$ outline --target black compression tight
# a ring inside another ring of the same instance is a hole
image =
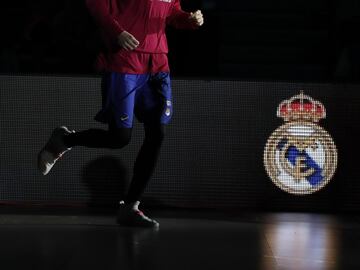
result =
[[[98,129],[90,129],[78,132],[65,136],[65,143],[67,147],[82,146],[93,148],[101,148],[116,149],[120,149],[127,145],[130,142],[132,130],[131,128],[116,128],[110,126],[108,130]]]
[[[136,159],[134,166],[133,178],[130,185],[128,192],[125,199],[125,202],[132,203],[139,200],[145,189],[151,177],[156,165],[159,155],[162,142],[164,138],[164,125],[145,125],[145,139]],[[65,139],[65,143],[68,147],[81,146],[96,148],[100,148],[119,149],[125,146],[130,142],[132,128],[117,128],[110,126],[108,130],[95,129],[91,129],[74,133],[66,136]]]

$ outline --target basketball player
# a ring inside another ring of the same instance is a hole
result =
[[[164,125],[168,124],[173,112],[168,60],[167,55],[168,49],[165,31],[166,24],[178,28],[196,29],[204,23],[203,16],[200,10],[193,13],[182,11],[179,0],[86,0],[87,6],[90,13],[95,20],[100,30],[105,46],[98,56],[95,67],[103,74],[102,81],[102,108],[95,117],[96,120],[108,125],[108,130],[96,129],[90,129],[78,132],[71,131],[66,127],[59,127],[54,130],[45,146],[38,154],[38,167],[43,175],[47,175],[58,159],[75,146],[81,146],[99,148],[120,149],[128,144],[131,137],[134,115],[144,124],[145,138],[134,165],[133,178],[126,196],[120,203],[117,222],[124,225],[148,227],[158,227],[159,223],[144,215],[139,209],[140,198],[144,191],[150,179],[158,158],[160,149],[164,136]]]

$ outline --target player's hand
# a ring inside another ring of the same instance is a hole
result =
[[[197,26],[199,26],[203,25],[204,21],[203,15],[201,11],[199,10],[195,11],[197,12],[191,12],[189,18],[189,20]]]
[[[139,45],[140,44],[139,42],[133,35],[126,31],[124,31],[118,36],[117,41],[121,48],[123,48],[128,51],[136,49]]]

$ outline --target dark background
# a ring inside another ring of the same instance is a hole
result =
[[[360,186],[357,154],[360,152],[359,135],[360,96],[358,92],[359,85],[320,83],[259,82],[189,80],[173,80],[174,112],[172,123],[166,129],[166,138],[162,148],[160,160],[153,177],[142,199],[147,206],[168,207],[205,208],[226,210],[258,210],[352,212],[358,211],[360,207]],[[119,151],[78,147],[66,154],[45,178],[36,170],[36,156],[55,126],[65,125],[74,130],[105,127],[92,119],[101,105],[100,78],[92,77],[14,76],[0,76],[1,101],[0,134],[0,203],[38,203],[46,205],[82,205],[115,207],[122,198],[132,175],[132,166],[144,136],[141,123],[135,122],[131,144]],[[333,138],[338,149],[339,160],[336,173],[328,185],[315,194],[302,196],[288,194],[274,185],[266,174],[263,162],[264,147],[270,135],[284,122],[276,116],[276,109],[280,102],[299,93],[300,88],[315,99],[323,103],[327,111],[327,117],[319,123]]]
[[[264,0],[238,1],[232,0],[182,0],[183,9],[189,11],[202,9],[205,17],[205,24],[200,31],[179,31],[169,28],[170,59],[173,76],[178,77],[236,79],[277,80],[319,81],[331,82],[336,81],[349,82],[360,81],[360,49],[358,36],[360,21],[360,5],[358,0],[276,0],[272,1]],[[83,0],[23,0],[21,1],[6,1],[1,4],[0,15],[1,42],[0,47],[0,73],[80,74],[93,74],[92,64],[99,45],[96,28],[88,14]]]
[[[360,131],[358,126],[360,97],[359,92],[360,52],[358,39],[360,4],[357,0],[328,1],[298,0],[207,1],[183,0],[183,8],[188,11],[202,8],[205,18],[205,26],[199,31],[180,31],[169,28],[170,59],[172,70],[175,111],[173,124],[169,126],[161,160],[144,198],[148,205],[205,208],[303,211],[358,211],[360,204],[360,186],[356,154],[360,151],[357,141]],[[50,205],[116,205],[131,178],[131,167],[144,135],[140,124],[136,123],[131,145],[122,151],[115,152],[98,149],[82,149],[69,152],[49,176],[44,178],[36,170],[36,154],[45,142],[53,128],[62,124],[78,130],[94,127],[104,127],[91,119],[100,106],[100,79],[93,70],[93,62],[99,46],[96,28],[88,14],[82,0],[31,0],[2,3],[0,11],[0,106],[0,203],[40,203]],[[299,93],[299,89],[324,103],[329,116],[320,123],[333,137],[339,151],[339,165],[333,180],[321,191],[309,196],[296,196],[285,193],[272,184],[265,172],[262,159],[264,146],[271,133],[283,123],[275,117],[276,108],[281,101]]]

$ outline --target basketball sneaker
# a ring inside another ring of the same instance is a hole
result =
[[[52,168],[55,164],[65,153],[71,149],[66,146],[64,142],[64,136],[75,132],[76,131],[71,131],[66,127],[62,126],[62,127],[55,128],[46,144],[39,153],[37,163],[38,169],[43,175],[47,175]]]
[[[146,227],[150,228],[159,227],[159,223],[156,221],[144,215],[144,213],[138,209],[140,202],[138,201],[134,203],[129,204],[125,204],[125,202],[121,200],[117,216],[117,223],[121,225],[136,227]]]

